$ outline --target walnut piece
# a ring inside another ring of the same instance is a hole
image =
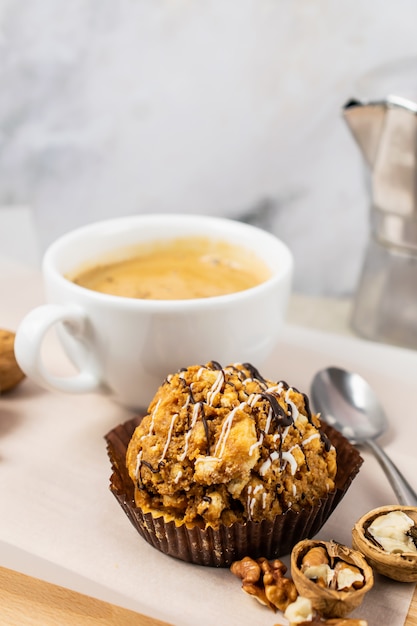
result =
[[[316,614],[312,606],[311,600],[303,596],[299,595],[295,601],[288,606],[284,614],[291,626],[295,624],[306,623],[311,623],[314,618]]]
[[[256,560],[246,556],[242,560],[233,562],[230,568],[231,572],[242,580],[242,590],[253,596],[260,602],[274,611],[278,610],[285,611],[288,605],[292,603],[296,600],[298,593],[292,580],[285,577],[287,568],[283,562],[278,559],[269,561],[265,558],[260,558]]]
[[[261,571],[260,565],[253,559],[249,557],[244,557],[242,560],[233,562],[230,568],[232,573],[238,577],[244,582],[252,583],[256,583],[260,579]]]
[[[334,573],[329,564],[329,558],[327,552],[323,546],[314,546],[302,557],[301,569],[305,576],[311,580],[313,580],[319,585],[323,587],[330,587],[334,577]]]
[[[14,344],[15,334],[9,330],[0,329],[0,393],[3,393],[15,387],[25,376],[21,370],[16,360],[14,352]]]
[[[352,564],[349,564],[343,561],[338,561],[334,568],[334,582],[336,590],[342,590],[347,591],[355,589],[360,589],[364,584],[364,575],[358,567]]]

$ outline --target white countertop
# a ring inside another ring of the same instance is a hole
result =
[[[348,336],[356,336],[350,326],[350,317],[352,305],[352,299],[348,298],[310,296],[302,294],[293,293],[290,299],[287,318],[289,323],[313,329],[335,333]]]
[[[27,552],[32,574],[47,579],[48,571],[37,571],[30,554],[53,563],[53,577],[58,565],[69,570],[83,582],[78,590],[95,595],[99,584],[107,589],[106,600],[123,594],[125,607],[184,626],[199,622],[208,626],[216,622],[234,625],[252,624],[263,619],[265,624],[283,623],[282,616],[263,612],[261,607],[242,596],[237,585],[227,572],[187,565],[165,557],[139,538],[108,490],[110,466],[105,452],[104,433],[130,417],[129,412],[94,394],[67,396],[43,391],[27,379],[10,394],[0,397],[2,421],[1,453],[2,469],[0,479],[3,496],[8,503],[0,519],[2,541]],[[408,408],[413,402],[417,356],[415,352],[359,340],[350,336],[348,321],[349,303],[340,300],[318,299],[295,295],[291,299],[288,324],[274,353],[265,365],[264,373],[277,372],[307,392],[313,372],[331,362],[362,372],[379,395],[390,416],[402,415],[401,429],[393,418],[389,432],[382,439],[387,452],[408,476],[413,476],[415,422]],[[364,451],[365,467],[321,533],[321,537],[349,543],[351,526],[365,511],[390,502],[394,496],[375,459]],[[0,262],[0,327],[14,329],[27,311],[43,301],[40,271],[2,258]],[[414,587],[393,585],[380,579],[372,594],[357,613],[358,617],[375,616],[381,624],[388,613],[392,624],[403,625]],[[61,352],[54,347],[45,356],[52,367],[61,365]],[[184,589],[187,589],[187,601],[184,605]],[[2,565],[13,567],[13,561]]]

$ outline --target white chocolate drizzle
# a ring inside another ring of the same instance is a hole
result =
[[[291,475],[295,475],[298,467],[298,463],[292,453],[293,448],[299,447],[297,444],[287,451],[283,451],[280,453],[276,450],[272,452],[266,460],[261,466],[259,470],[260,475],[264,476],[268,470],[275,461],[280,458],[284,461],[283,470],[288,462],[290,466]]]
[[[158,464],[162,462],[164,459],[171,441],[172,435],[173,430],[175,422],[178,417],[178,413],[176,413],[172,416],[171,420],[167,438],[162,454],[158,462]]]
[[[257,449],[262,446],[264,435],[261,433],[259,440],[258,440],[253,444],[250,447],[248,453],[249,457],[251,457],[256,449]]]
[[[254,393],[248,396],[248,400],[246,401],[248,406],[253,407],[256,403],[261,397],[261,395],[257,393]]]
[[[287,426],[282,432],[283,433],[275,433],[273,436],[273,440],[275,444],[279,439],[281,441],[281,445],[284,443],[287,436],[290,428],[291,428],[291,426]]]
[[[247,509],[249,514],[249,518],[251,519],[253,515],[254,505],[255,507],[256,499],[252,497],[251,498],[252,490],[252,486],[250,485],[248,486],[247,497]]]
[[[269,410],[266,422],[265,429],[265,434],[268,434],[272,419],[273,413],[272,407],[270,407]]]
[[[264,476],[267,472],[270,467],[271,467],[272,463],[271,459],[269,456],[264,463],[261,466],[259,470],[259,474],[262,476]]]
[[[292,390],[293,392],[293,390],[290,386],[286,392],[285,397],[285,399],[286,403],[291,407],[293,420],[296,421],[297,418],[299,414],[299,411],[297,407],[294,402],[290,399],[289,395]]]
[[[159,399],[152,412],[151,417],[149,428],[147,433],[141,436],[140,441],[152,435],[154,430],[154,424],[155,416],[158,410],[161,400]],[[142,465],[142,458],[143,450],[141,449],[137,454],[135,470],[135,478],[139,478],[141,463]]]
[[[284,462],[284,469],[287,462],[290,466],[291,475],[294,476],[298,468],[298,464],[295,458],[292,453],[292,450],[297,447],[300,447],[297,445],[291,448],[287,451],[282,451],[281,455]]]
[[[155,416],[158,410],[161,400],[159,399],[151,415],[151,419],[148,431],[146,434],[142,435],[141,440],[152,435],[154,430],[154,426]]]
[[[311,441],[315,439],[320,439],[320,435],[319,433],[315,433],[313,434],[304,440],[302,441],[302,445],[304,446],[308,444]]]
[[[253,516],[254,510],[257,500],[256,496],[259,492],[264,491],[264,487],[260,483],[253,488],[250,484],[248,487],[247,510],[248,509],[250,517],[251,519]],[[263,508],[265,508],[266,497],[266,493],[264,492],[262,498]]]
[[[220,459],[222,458],[224,451],[231,429],[232,425],[236,412],[244,407],[246,403],[242,402],[236,407],[232,410],[224,421],[222,427],[219,438],[216,445],[214,453],[214,457]]]
[[[283,385],[284,384],[280,381],[277,385],[273,385],[272,387],[267,388],[266,392],[269,393],[277,393],[275,394],[281,395],[282,392],[284,388]]]
[[[142,458],[143,450],[140,450],[138,454],[137,454],[135,470],[135,477],[138,478],[139,476],[140,471],[141,463]]]
[[[220,392],[222,388],[225,378],[223,370],[219,370],[218,374],[215,381],[210,389],[207,394],[206,401],[209,406],[212,406],[216,397]]]
[[[197,421],[199,414],[202,409],[203,408],[200,402],[193,406],[193,412],[191,424],[185,436],[185,440],[184,449],[182,453],[179,458],[180,461],[184,461],[186,457],[188,450],[190,438],[194,427]]]

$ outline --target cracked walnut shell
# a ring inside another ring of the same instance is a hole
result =
[[[361,553],[333,541],[328,542],[311,540],[301,540],[293,549],[291,555],[291,575],[299,594],[310,599],[313,607],[321,616],[330,618],[343,617],[347,615],[361,604],[365,595],[372,587],[374,582],[373,571]]]
[[[371,510],[357,521],[352,531],[352,544],[355,549],[360,550],[375,571],[392,579],[402,582],[417,582],[417,507],[394,505],[388,505]]]

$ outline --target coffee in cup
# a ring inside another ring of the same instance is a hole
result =
[[[203,237],[189,237],[154,241],[131,248],[114,251],[91,264],[68,275],[68,279],[85,288],[115,296],[144,299],[171,300],[213,297],[233,293],[254,287],[269,278],[271,273],[267,265],[251,251],[236,245],[218,239]]]
[[[62,236],[48,248],[43,258],[42,269],[47,303],[29,312],[16,331],[15,352],[20,366],[26,375],[45,388],[70,393],[94,392],[106,394],[117,402],[133,409],[146,408],[158,387],[167,375],[183,367],[215,360],[225,365],[236,362],[250,362],[259,367],[273,349],[280,333],[290,292],[293,267],[292,255],[286,245],[275,236],[258,228],[232,220],[199,215],[157,214],[126,217],[90,224]],[[85,268],[99,265],[103,259],[113,262],[120,251],[147,250],[157,247],[175,248],[179,240],[218,242],[219,249],[239,249],[251,264],[255,258],[261,267],[266,268],[268,275],[258,274],[254,286],[220,295],[172,299],[140,298],[103,293],[71,281]],[[42,362],[42,344],[50,328],[56,328],[63,350],[78,371],[74,376],[55,376]]]

